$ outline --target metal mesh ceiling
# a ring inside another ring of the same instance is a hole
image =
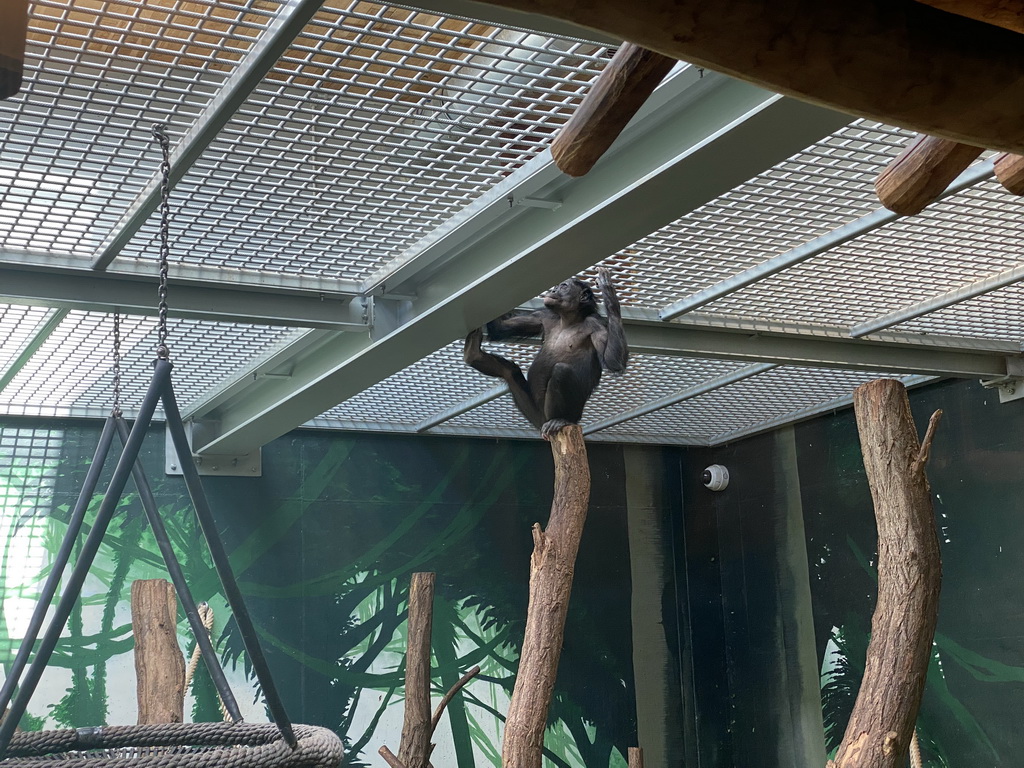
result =
[[[31,13],[23,93],[0,103],[0,265],[28,262],[35,268],[106,266],[108,274],[156,274],[158,220],[154,211],[159,156],[149,131],[154,123],[167,124],[174,151],[172,313],[176,267],[200,283],[242,285],[261,291],[315,284],[328,293],[387,273],[414,244],[434,242],[522,173],[544,162],[551,139],[573,112],[614,51],[602,44],[408,8],[348,0],[277,2],[269,0],[34,0]],[[647,322],[665,308],[876,211],[873,179],[909,138],[907,131],[866,120],[855,120],[785,160],[766,162],[761,173],[599,261],[612,269],[624,306]],[[754,323],[750,336],[797,325],[834,341],[846,329],[1018,267],[1023,203],[986,179],[912,217],[893,221],[701,307],[704,324]],[[704,444],[724,440],[844,402],[853,387],[877,374],[819,367],[810,355],[802,368],[783,365],[734,382],[756,361],[785,362],[769,352],[752,358],[681,347],[635,351],[625,376],[606,375],[585,412],[595,440]],[[0,303],[0,414],[103,416],[112,404],[111,315],[42,299],[37,307]],[[463,365],[460,340],[452,340],[307,422],[318,427],[414,432],[429,422],[431,433],[527,436],[527,426],[507,395],[490,397],[496,383]],[[285,328],[199,319],[174,320],[171,337],[176,387],[183,409],[269,372],[285,381],[334,331],[308,337],[298,316]],[[1024,291],[1010,277],[1000,289],[898,323],[891,330],[935,348],[948,336],[981,350],[992,340],[1021,343]],[[155,320],[133,316],[124,320],[125,408],[135,408],[148,381],[155,340]],[[527,367],[537,347],[525,343],[489,346]],[[406,285],[412,300],[422,285],[412,278]],[[343,362],[319,360],[324,373]],[[486,236],[489,219],[474,234]]]

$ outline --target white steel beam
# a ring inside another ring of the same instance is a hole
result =
[[[711,74],[690,80],[684,90],[672,98],[655,98],[587,177],[573,179],[560,174],[531,192],[531,197],[562,202],[556,210],[509,204],[509,196],[527,180],[550,173],[551,157],[547,152],[512,174],[443,231],[427,239],[423,249],[433,249],[428,259],[410,252],[398,267],[408,274],[393,287],[385,275],[381,285],[415,297],[396,303],[391,331],[377,325],[372,335],[335,334],[312,354],[296,360],[289,377],[258,380],[247,376],[237,395],[219,403],[195,402],[186,414],[204,425],[203,438],[193,443],[198,453],[242,453],[264,444],[405,367],[575,272],[590,266],[837,130],[849,121],[845,115],[769,93],[748,84]],[[487,217],[482,227],[475,215]]]
[[[266,289],[254,288],[235,283],[181,280],[172,278],[169,287],[173,317],[293,327],[323,328],[337,330],[368,331],[370,300],[353,294],[280,288]],[[0,261],[0,302],[75,310],[110,312],[148,316],[157,314],[157,275],[132,277],[80,268],[62,267],[52,264],[45,267],[30,267]]]

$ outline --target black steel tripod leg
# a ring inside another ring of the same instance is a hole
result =
[[[289,745],[296,746],[297,740],[272,676],[243,597],[232,572],[228,555],[221,541],[195,465],[171,384],[169,378],[163,393],[163,403],[167,427],[170,432],[189,493],[227,599],[239,628],[245,649],[261,687],[268,707],[275,722]]]
[[[114,434],[114,417],[112,413],[105,421],[100,437],[78,498],[69,518],[66,532],[52,563],[18,651],[0,691],[0,712],[4,712],[9,704],[30,656],[34,645],[45,620],[45,616],[55,595],[81,529],[83,521],[99,480]]]
[[[14,731],[22,717],[57,643],[75,603],[119,501],[139,452],[157,404],[169,378],[170,364],[165,361],[159,361],[126,445],[118,461],[92,527],[83,545],[77,561],[68,578],[52,619],[46,629],[35,657],[27,670],[19,692],[12,701],[10,711],[0,724],[0,761],[4,756]]]
[[[136,463],[131,472],[143,506],[178,597],[181,602],[207,668],[228,713],[235,722],[243,720],[239,708],[208,634],[199,616],[197,607],[169,538],[147,478],[141,464]],[[127,443],[129,432],[126,422],[118,417],[117,430],[122,442]]]

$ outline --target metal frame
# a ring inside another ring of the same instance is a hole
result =
[[[842,164],[865,163],[854,152],[830,161],[828,140],[849,118],[682,66],[662,85],[591,174],[575,181],[562,175],[539,147],[558,124],[515,100],[559,99],[560,114],[586,73],[563,72],[553,86],[542,70],[563,48],[594,35],[571,24],[459,0],[416,0],[409,6],[451,18],[485,17],[512,30],[539,30],[567,38],[548,45],[538,35],[465,31],[466,55],[425,54],[381,87],[394,101],[367,145],[393,134],[395,120],[414,123],[428,133],[457,123],[422,81],[451,66],[464,73],[446,84],[452,95],[493,100],[496,119],[520,119],[529,138],[508,165],[528,160],[482,195],[418,238],[395,255],[350,280],[328,272],[274,271],[190,263],[172,266],[172,310],[180,318],[310,329],[266,346],[230,377],[216,382],[184,408],[197,453],[242,455],[298,425],[332,428],[525,437],[533,433],[513,427],[474,432],[463,417],[503,396],[482,379],[477,394],[463,396],[413,425],[321,417],[329,408],[406,369],[517,301],[523,304],[550,285],[607,257],[629,283],[632,247],[648,269],[658,254],[640,240],[680,222],[698,220],[706,203],[739,215],[727,225],[740,232],[745,221],[744,185],[760,173],[757,215],[773,216],[763,203],[766,184],[791,203],[807,185],[840,179],[824,196],[863,181],[864,169],[846,174]],[[753,248],[764,257],[722,261],[742,264],[730,276],[681,283],[695,287],[641,306],[631,305],[628,284],[624,292],[625,316],[632,349],[651,355],[745,361],[753,366],[791,365],[930,377],[956,376],[1001,381],[1020,368],[1021,347],[1012,330],[983,339],[930,334],[956,325],[928,322],[928,315],[1024,281],[1024,266],[991,267],[982,253],[977,273],[961,286],[921,300],[919,289],[902,308],[847,326],[783,322],[725,314],[741,290],[841,249],[898,219],[884,208],[863,215],[864,197],[835,195],[842,211],[811,222],[845,222],[795,247]],[[248,48],[210,99],[201,91],[179,103],[204,105],[176,122],[189,127],[172,154],[172,181],[199,190],[205,173],[225,178],[211,161],[251,117],[280,112],[289,130],[296,128],[274,99],[320,103],[316,84],[304,90],[288,77],[289,67],[337,50],[320,22],[346,15],[380,33],[365,52],[338,53],[335,75],[356,78],[373,72],[374,59],[402,37],[387,28],[387,11],[322,6],[322,0],[286,0],[275,15],[241,23],[260,36],[235,39]],[[90,256],[0,249],[0,301],[58,308],[0,373],[0,394],[41,348],[70,310],[152,315],[153,269],[139,253],[160,191],[158,174],[134,183],[126,172],[124,188],[138,190]],[[714,390],[719,376],[648,400],[589,426],[594,439],[637,440],[610,427],[702,387]],[[991,158],[968,169],[943,192],[947,201],[992,177]],[[95,408],[46,404],[8,412],[96,416]],[[429,141],[413,131],[396,151],[430,154]],[[45,169],[28,168],[45,180],[55,154],[49,134],[39,137]],[[516,66],[481,70],[507,44]],[[820,151],[825,161],[806,164],[806,179],[790,156]],[[346,91],[344,109],[374,112],[382,103],[362,104]],[[170,75],[172,90],[188,82],[187,67]],[[895,148],[898,130],[882,126],[883,144]],[[444,29],[409,21],[425,38]],[[491,155],[484,152],[470,163],[476,173]],[[706,443],[720,438],[705,434],[682,438]],[[445,146],[457,154],[473,150],[457,142]],[[700,311],[729,296],[724,310]],[[132,152],[116,160],[122,170],[133,162]],[[81,207],[94,214],[98,203],[88,200]],[[89,168],[85,177],[97,182],[101,174]],[[472,189],[457,187],[458,201]],[[596,67],[592,49],[585,67]],[[127,130],[114,120],[108,130]],[[45,81],[45,94],[59,88]]]
[[[0,712],[10,708],[0,725],[0,756],[1,760],[55,649],[125,489],[130,474],[134,478],[145,512],[210,674],[233,721],[241,721],[241,715],[171,545],[146,476],[137,460],[158,402],[163,402],[167,421],[195,512],[248,656],[273,719],[287,743],[294,748],[298,743],[244,602],[195,467],[175,399],[171,376],[172,364],[167,360],[158,358],[142,407],[130,431],[116,410],[106,419],[97,448],[59,549],[10,672],[0,691]],[[93,522],[30,665],[28,659],[74,549],[115,432],[122,440],[123,448]]]

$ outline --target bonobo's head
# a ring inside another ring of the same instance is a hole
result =
[[[559,313],[566,313],[579,312],[586,316],[597,311],[597,301],[589,284],[584,281],[575,278],[566,280],[543,295],[543,299],[545,306]]]

